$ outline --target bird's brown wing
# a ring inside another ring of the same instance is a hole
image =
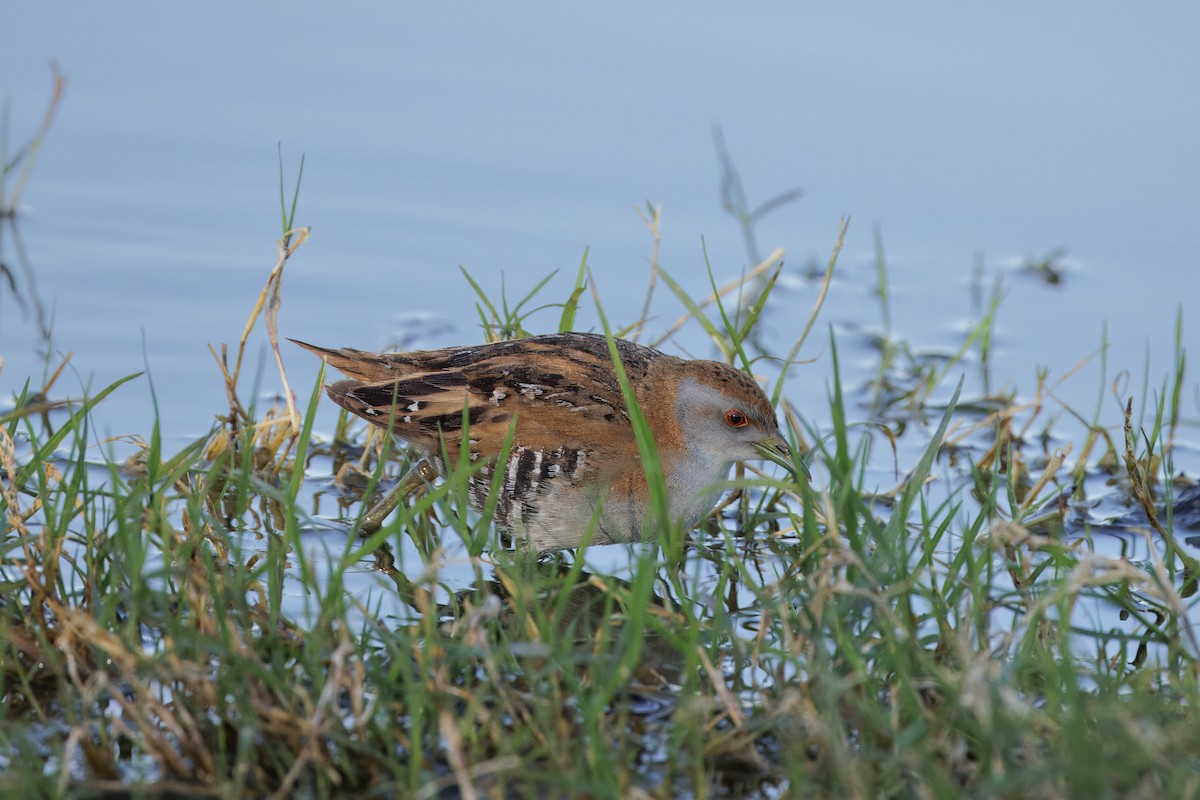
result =
[[[493,456],[500,449],[514,412],[518,418],[514,444],[535,449],[580,446],[607,439],[616,443],[633,443],[628,415],[603,337],[567,333],[472,347],[383,355],[345,349],[333,350],[301,344],[353,378],[332,384],[327,390],[332,399],[347,410],[419,446],[436,451],[442,440],[455,451],[460,440],[465,412],[474,451]],[[639,349],[623,356],[634,379],[646,370],[649,360]],[[383,374],[384,380],[369,380]]]

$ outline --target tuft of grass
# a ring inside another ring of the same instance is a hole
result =
[[[409,457],[342,419],[330,440],[314,434],[323,374],[303,400],[263,411],[238,399],[241,353],[261,312],[270,329],[284,266],[308,229],[287,236],[234,356],[219,355],[230,408],[218,428],[171,454],[154,428],[136,458],[122,461],[92,440],[90,412],[137,385],[136,376],[74,400],[26,390],[0,419],[0,760],[0,795],[31,791],[47,797],[963,797],[1191,797],[1200,785],[1195,566],[1175,528],[1176,492],[1187,492],[1175,432],[1188,424],[1181,332],[1171,375],[1115,420],[1059,409],[1048,374],[1039,374],[1033,397],[979,395],[958,373],[972,360],[982,362],[1002,298],[999,288],[950,365],[917,360],[884,318],[892,351],[879,351],[883,384],[847,388],[841,372],[843,343],[828,331],[826,405],[797,411],[786,403],[786,375],[814,324],[846,231],[843,223],[805,332],[788,353],[772,353],[754,328],[776,313],[780,253],[699,303],[653,259],[654,270],[725,359],[772,375],[788,433],[818,468],[814,485],[747,471],[729,483],[734,497],[698,531],[673,530],[657,545],[532,556],[496,544],[489,517],[466,509],[465,482],[478,465],[465,460],[364,538],[361,515],[378,488],[409,469]],[[549,277],[513,304],[474,285],[485,338],[524,334],[546,315],[561,329],[573,328],[589,279],[585,256],[560,301],[548,302]],[[663,530],[669,530],[654,444],[622,377]],[[1063,418],[1081,422],[1083,446],[1043,444]],[[1120,504],[1128,520],[1107,528],[1089,509],[1096,499]],[[599,313],[605,333],[649,332],[649,313],[623,327]],[[889,490],[876,483],[892,472],[903,477]],[[881,299],[887,291],[879,245]]]

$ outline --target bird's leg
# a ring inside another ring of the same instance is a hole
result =
[[[381,527],[385,518],[391,513],[402,500],[437,477],[437,472],[427,458],[422,458],[381,501],[374,506],[364,515],[361,526],[362,533],[368,535],[373,533]]]

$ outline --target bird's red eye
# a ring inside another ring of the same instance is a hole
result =
[[[749,419],[743,412],[738,409],[730,409],[725,414],[725,422],[731,427],[738,428],[743,427],[749,424]]]

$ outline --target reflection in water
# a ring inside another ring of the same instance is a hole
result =
[[[1089,532],[1103,532],[1114,535],[1131,534],[1149,527],[1146,511],[1120,492],[1110,492],[1106,495],[1099,493],[1096,501],[1088,504],[1076,504],[1073,508],[1074,513],[1068,521],[1068,532],[1075,536],[1082,536]],[[1187,541],[1191,544],[1196,532],[1200,532],[1200,483],[1173,488],[1173,495],[1169,502],[1161,496],[1162,490],[1156,493],[1153,506],[1159,520],[1170,519],[1172,528],[1179,533],[1187,532],[1192,534]]]
[[[31,314],[40,337],[48,346],[51,336],[50,323],[38,289],[33,268],[20,237],[17,214],[15,210],[0,213],[0,304],[5,293],[10,294],[27,319]],[[9,241],[15,262],[8,255]]]
[[[32,309],[41,338],[48,343],[50,338],[49,322],[36,286],[34,272],[19,234],[17,222],[19,206],[42,144],[54,118],[65,87],[65,80],[52,63],[54,83],[52,94],[40,125],[34,135],[10,157],[7,151],[9,121],[6,113],[0,123],[0,141],[4,141],[5,147],[0,153],[0,218],[5,224],[0,227],[0,286],[11,292],[18,305],[27,313]],[[6,232],[11,241],[16,260],[16,270],[7,255],[5,245]],[[17,271],[22,275],[18,280]]]

